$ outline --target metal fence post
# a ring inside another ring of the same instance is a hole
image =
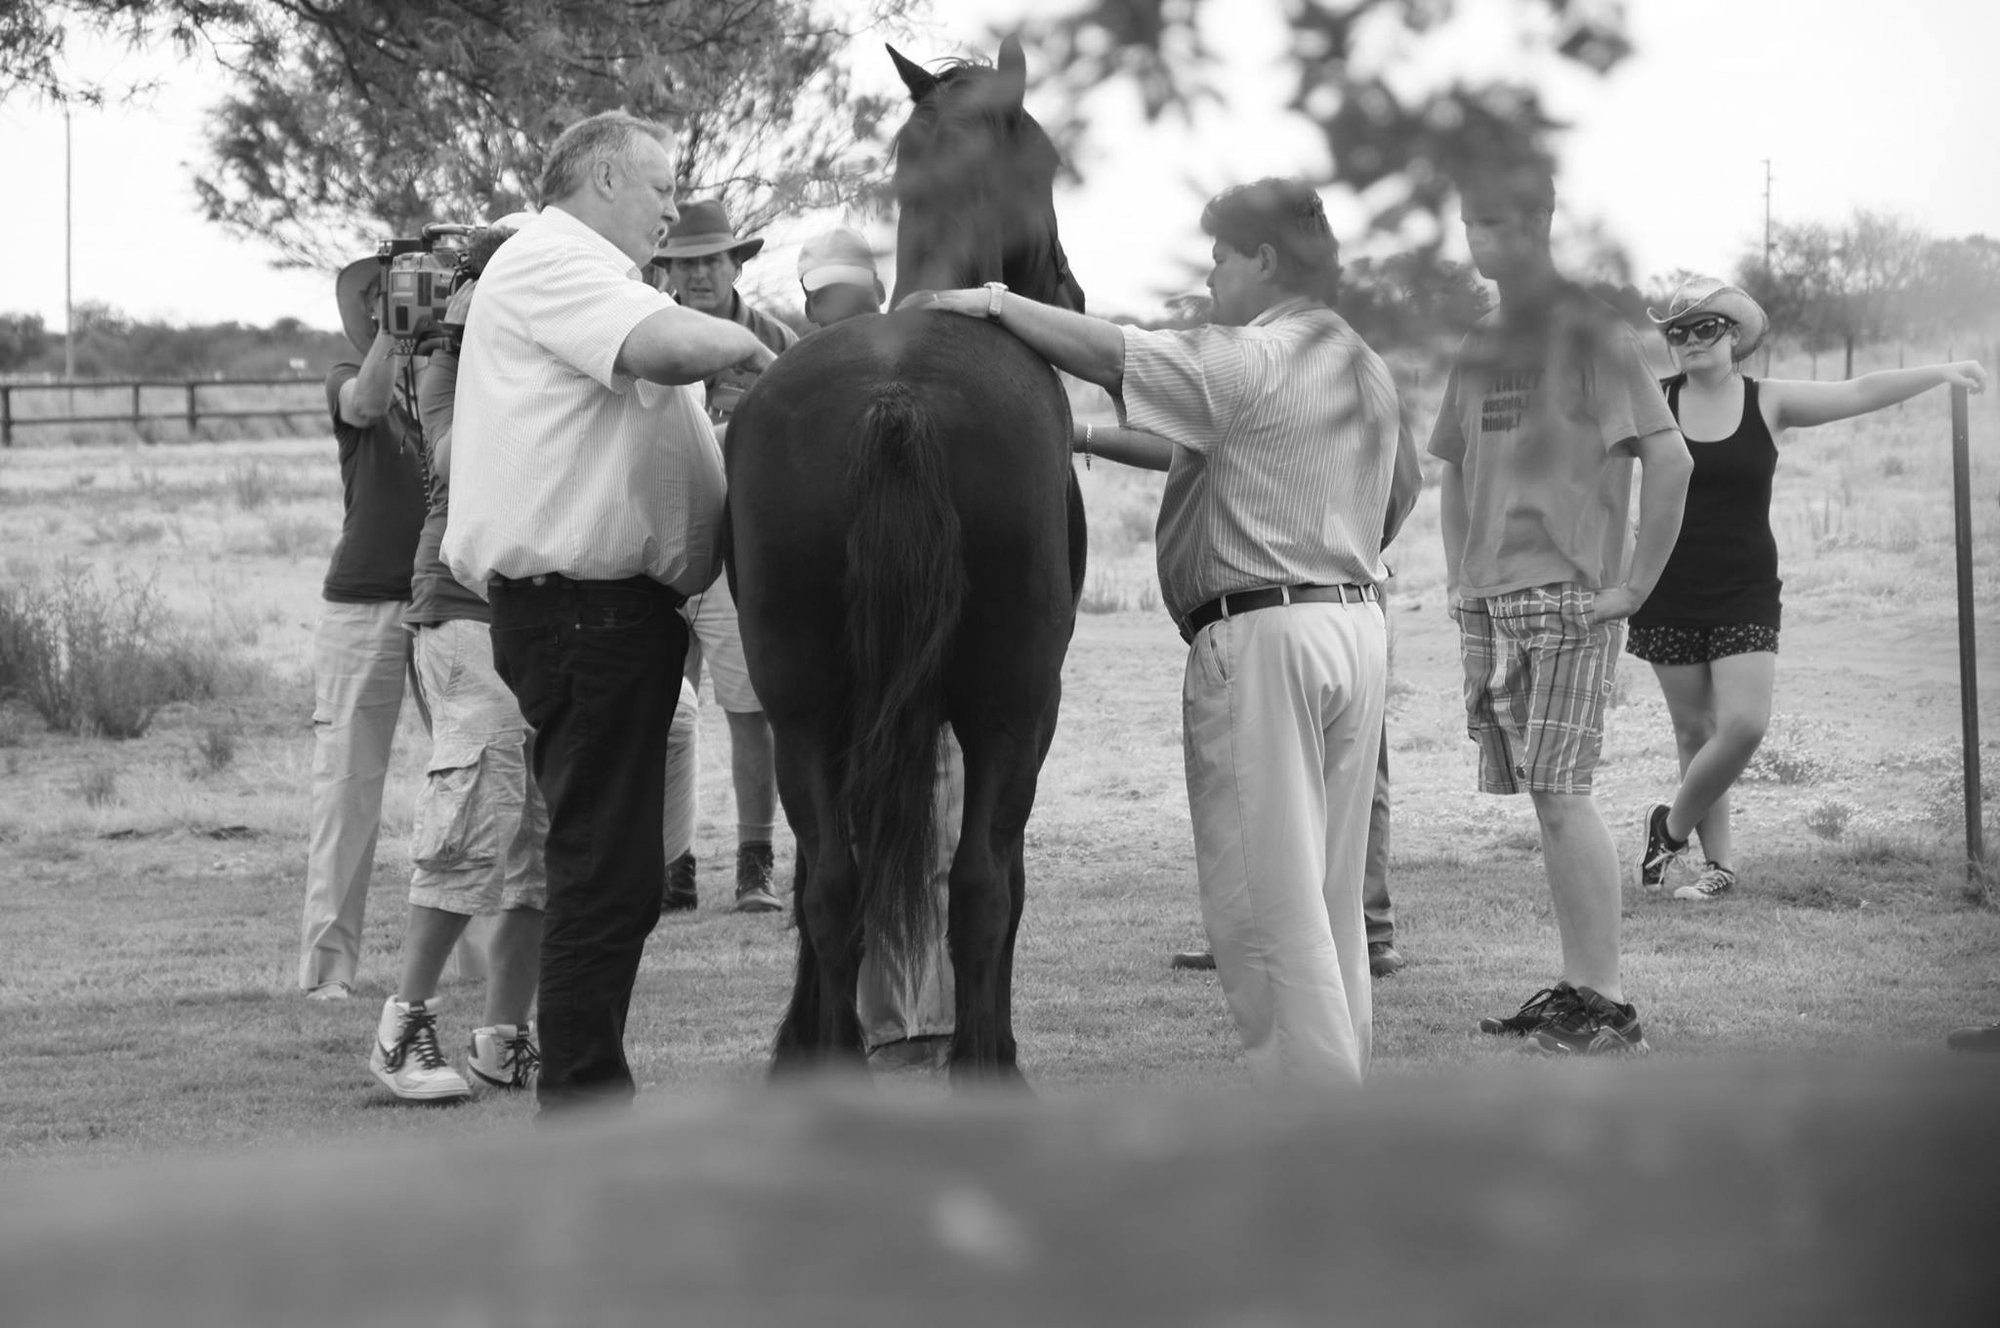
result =
[[[1985,879],[1985,858],[1977,683],[1969,451],[1968,394],[1965,387],[1954,387],[1951,394],[1952,410],[1953,473],[1961,691],[1965,827],[1968,879],[1977,886]]]
[[[12,384],[0,384],[0,447],[11,447],[13,426],[12,407]]]
[[[136,431],[142,421],[141,408],[141,394],[142,384],[135,381],[132,385],[132,422]]]
[[[191,380],[186,383],[186,420],[190,442],[195,437],[198,426],[197,395],[197,384]]]

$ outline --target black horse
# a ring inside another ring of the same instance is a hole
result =
[[[894,961],[921,964],[937,919],[928,880],[935,843],[931,788],[941,727],[948,721],[963,751],[966,782],[962,828],[949,876],[948,938],[957,998],[951,1073],[1018,1077],[1010,1005],[1013,950],[1024,898],[1023,834],[1057,718],[1061,673],[1084,575],[1084,514],[1070,461],[1068,400],[1051,366],[998,326],[944,313],[907,311],[851,320],[810,336],[777,360],[740,404],[727,439],[730,539],[728,566],[750,678],[774,729],[780,794],[799,847],[796,899],[799,949],[793,997],[775,1043],[775,1070],[860,1058],[863,1044],[854,1001],[864,933]],[[916,105],[897,138],[898,301],[906,291],[971,287],[996,279],[1025,296],[1080,310],[1084,299],[1059,245],[1051,195],[1058,154],[1023,106],[1025,66],[1018,43],[1008,40],[996,68],[959,63],[934,76],[890,49]]]

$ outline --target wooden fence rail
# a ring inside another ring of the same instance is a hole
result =
[[[28,427],[127,423],[138,429],[142,422],[152,420],[177,420],[186,423],[189,439],[194,437],[202,420],[326,415],[322,380],[297,376],[268,378],[101,380],[41,383],[0,383],[0,447],[13,447],[15,429]],[[70,394],[73,403],[76,393],[104,394],[130,392],[130,409],[115,413],[30,415],[16,414],[16,399],[29,394]],[[310,388],[315,395],[308,404],[297,406],[204,406],[202,393],[229,388]],[[145,410],[141,399],[146,390],[181,392],[181,404],[170,410]],[[159,441],[141,434],[148,443]]]

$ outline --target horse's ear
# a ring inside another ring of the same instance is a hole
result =
[[[1004,103],[1009,110],[1019,110],[1023,107],[1026,84],[1026,64],[1022,47],[1017,37],[1010,35],[1004,39],[999,52],[997,70],[1000,77]]]
[[[920,102],[936,88],[938,81],[934,75],[908,59],[892,46],[885,43],[885,47],[914,101]]]

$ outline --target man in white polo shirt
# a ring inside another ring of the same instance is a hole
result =
[[[544,1113],[588,1103],[629,1101],[635,1088],[622,1046],[625,1018],[644,943],[659,918],[665,757],[673,694],[660,683],[680,673],[689,637],[677,607],[717,575],[723,490],[722,460],[696,385],[721,367],[769,362],[770,352],[746,329],[685,309],[638,278],[662,225],[675,219],[673,161],[661,126],[611,111],[573,124],[553,144],[539,185],[544,210],[493,257],[467,320],[456,393],[452,499],[442,553],[455,579],[489,595],[495,663],[534,732],[533,770],[548,807],[547,900],[538,1001],[543,1063],[537,1091]]]
[[[1262,1083],[1359,1084],[1366,1072],[1372,1040],[1368,957],[1362,913],[1364,859],[1384,705],[1386,642],[1377,586],[1395,455],[1409,441],[1386,366],[1327,305],[1338,275],[1337,250],[1316,192],[1299,180],[1269,179],[1218,194],[1201,216],[1213,244],[1214,325],[1182,331],[1140,331],[1031,302],[997,287],[911,297],[952,312],[993,318],[1059,367],[1112,391],[1134,433],[1125,442],[1147,456],[1103,452],[1117,460],[1168,462],[1157,544],[1163,601],[1192,648],[1184,677],[1184,750],[1204,922],[1253,1076]]]

